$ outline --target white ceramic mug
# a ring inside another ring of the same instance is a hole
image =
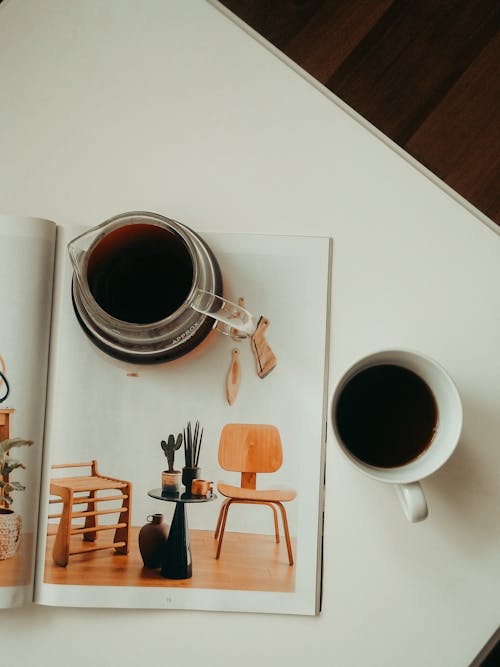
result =
[[[427,502],[419,481],[437,471],[450,457],[458,444],[462,426],[462,406],[458,391],[453,381],[443,367],[430,358],[419,353],[401,349],[376,352],[361,359],[347,369],[336,386],[331,399],[329,412],[335,435],[342,451],[357,468],[369,476],[380,481],[393,484],[405,514],[410,522],[416,522],[425,519],[428,514]],[[336,419],[338,401],[345,387],[354,376],[368,368],[386,364],[399,366],[414,372],[428,385],[435,399],[437,410],[437,422],[434,435],[428,447],[416,458],[399,467],[384,468],[371,465],[354,456],[340,436]]]

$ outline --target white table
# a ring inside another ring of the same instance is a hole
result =
[[[145,660],[181,665],[205,662],[221,665],[287,664],[415,666],[467,666],[500,621],[499,469],[500,398],[500,239],[495,230],[334,101],[211,5],[201,0],[88,0],[6,1],[0,7],[0,200],[3,211],[45,217],[63,223],[96,223],[118,212],[144,208],[162,213],[202,230],[324,235],[334,237],[330,391],[350,361],[375,349],[396,346],[418,349],[439,360],[456,380],[464,402],[464,432],[458,451],[446,467],[423,483],[430,506],[429,520],[414,526],[406,522],[391,489],[363,477],[341,457],[331,436],[328,441],[323,612],[318,618],[238,614],[30,608],[0,614],[6,664],[24,664],[35,654],[53,665],[88,665],[89,652],[80,648],[83,639],[91,639],[93,656],[113,655],[113,665],[135,665],[139,649]],[[187,627],[195,630],[188,660],[181,640]]]

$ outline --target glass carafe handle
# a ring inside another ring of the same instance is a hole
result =
[[[220,328],[220,332],[230,335],[236,330],[236,334],[242,337],[250,337],[255,333],[257,326],[257,319],[249,312],[245,309],[224,298],[207,291],[197,289],[191,302],[190,305],[195,311],[213,318],[225,326]]]
[[[250,337],[252,350],[256,363],[257,373],[262,379],[276,367],[277,360],[264,335],[270,321],[264,317],[257,318],[241,306],[212,293],[197,289],[190,305],[196,311],[211,317],[224,326],[218,328],[222,333],[243,338]]]

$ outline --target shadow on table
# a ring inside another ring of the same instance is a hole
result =
[[[429,513],[432,517],[433,506],[441,507],[442,514],[440,518],[443,533],[459,545],[465,551],[482,551],[486,548],[494,547],[498,539],[498,515],[493,508],[498,508],[500,501],[500,489],[498,485],[498,450],[497,435],[500,430],[500,420],[493,411],[467,397],[462,397],[464,408],[464,425],[461,439],[453,456],[440,470],[423,482],[429,497]],[[476,433],[483,433],[481,439],[477,438]]]

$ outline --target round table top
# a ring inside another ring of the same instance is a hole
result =
[[[164,493],[161,488],[155,488],[147,492],[149,496],[160,500],[181,503],[201,503],[213,501],[217,498],[217,494],[212,494],[204,496],[200,496],[183,493]]]

